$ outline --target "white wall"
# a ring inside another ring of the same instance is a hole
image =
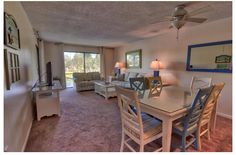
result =
[[[100,53],[101,51],[101,47],[87,46],[77,45],[65,44],[59,43],[61,44],[45,41],[44,42],[44,53],[45,63],[47,63],[49,61],[53,62],[52,63],[52,70],[54,78],[56,76],[60,78],[62,83],[63,87],[66,87],[65,79],[64,56],[64,52],[69,52],[73,51],[78,52],[95,52]],[[103,48],[104,57],[105,61],[105,67],[104,76],[106,77],[111,74],[114,64],[114,49],[110,48]]]
[[[189,72],[185,71],[186,66],[187,54],[187,49],[188,45],[204,43],[219,41],[228,40],[232,40],[232,18],[227,18],[220,20],[188,28],[184,27],[180,29],[179,36],[179,40],[176,40],[176,30],[171,29],[169,33],[163,34],[150,39],[147,39],[128,44],[124,46],[115,49],[115,57],[117,61],[125,62],[125,52],[130,51],[137,49],[142,49],[142,62],[143,66],[142,69],[134,69],[130,71],[144,72],[152,74],[152,70],[150,70],[149,66],[152,60],[155,60],[157,57],[161,62],[161,68],[160,73],[164,81],[188,87],[190,85],[191,77],[194,76],[213,77],[213,83],[225,82],[226,84],[221,96],[219,100],[218,112],[227,116],[232,117],[232,74],[227,73],[193,72]]]
[[[11,86],[11,90],[7,90],[4,87],[4,145],[5,151],[23,151],[27,141],[28,134],[29,134],[33,118],[31,97],[32,97],[31,93],[31,89],[33,85],[36,81],[38,77],[37,71],[37,67],[36,46],[37,42],[33,32],[32,27],[25,12],[23,8],[19,2],[4,2],[4,11],[14,16],[17,24],[19,28],[20,36],[21,50],[15,50],[11,48],[4,46],[6,50],[19,54],[20,70],[21,80],[17,82]]]

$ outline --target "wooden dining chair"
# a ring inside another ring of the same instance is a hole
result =
[[[162,80],[160,76],[156,77],[150,77],[148,78],[149,82],[150,89],[149,93],[149,97],[161,96],[160,95],[162,90],[163,85],[162,84]]]
[[[196,89],[202,88],[206,88],[211,86],[212,82],[212,78],[206,77],[199,77],[193,76],[190,84],[190,87],[193,92],[195,92],[198,90]]]
[[[198,147],[197,140],[196,141],[197,133],[197,125],[203,108],[211,92],[212,88],[212,85],[211,87],[200,89],[198,91],[186,115],[181,119],[174,122],[173,127],[173,132],[181,136],[182,138],[180,147],[181,149],[181,151],[186,151],[187,148],[194,143],[195,145],[195,149],[199,148]],[[188,144],[186,140],[189,136],[190,138]]]
[[[223,83],[215,85],[214,85],[211,93],[206,103],[200,116],[200,118],[198,124],[197,136],[198,146],[198,150],[201,151],[201,136],[205,135],[207,133],[208,140],[210,140],[210,129],[212,117],[215,117],[212,114],[215,107],[216,107],[217,101],[223,88],[225,84]]]
[[[131,78],[129,79],[130,83],[130,85],[131,89],[135,90],[138,94],[139,97],[142,98],[145,92],[146,88],[145,84],[145,80],[144,77],[138,77],[136,78]]]
[[[149,143],[153,141],[162,137],[162,123],[153,118],[149,117],[144,118],[141,116],[141,112],[139,98],[137,94],[134,90],[127,89],[116,86],[116,90],[118,99],[118,104],[120,108],[121,119],[122,123],[122,139],[120,151],[123,151],[125,145],[126,146],[132,151],[135,152],[135,149],[128,143],[132,140],[136,142],[136,143],[140,145],[139,151],[142,152],[144,151],[144,146]],[[135,106],[136,108],[136,114],[130,107],[130,105]],[[157,151],[161,151],[162,147],[155,150]]]

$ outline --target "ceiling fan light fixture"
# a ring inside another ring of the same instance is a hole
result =
[[[177,29],[180,29],[185,23],[185,21],[181,20],[175,20],[171,22],[171,25]]]

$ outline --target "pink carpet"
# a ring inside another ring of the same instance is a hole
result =
[[[115,152],[119,151],[121,139],[121,123],[119,110],[116,98],[110,98],[109,100],[105,100],[102,96],[96,94],[92,91],[87,91],[79,93],[71,88],[61,91],[61,110],[62,114],[60,118],[56,116],[48,117],[43,118],[41,121],[34,121],[25,151],[30,152],[49,152],[60,151],[64,152],[68,151],[73,152]],[[203,138],[203,142],[202,151],[224,152],[232,151],[232,124],[231,120],[226,119],[219,117],[217,120],[216,132],[212,134],[212,138],[209,142],[206,138]],[[152,151],[154,147],[160,144],[159,140],[145,147],[145,151]],[[179,139],[175,136],[173,136],[173,143],[178,143]],[[194,151],[192,147],[187,150],[190,151]],[[179,151],[179,149],[176,150],[172,148],[172,151]],[[130,151],[127,148],[126,151]]]

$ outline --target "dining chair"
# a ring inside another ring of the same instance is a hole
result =
[[[145,80],[144,77],[138,77],[136,78],[131,78],[129,79],[130,83],[130,85],[131,89],[135,90],[138,94],[139,97],[142,98],[145,92],[146,88],[145,84]]]
[[[210,127],[212,122],[211,121],[212,117],[215,117],[212,114],[215,107],[216,107],[217,101],[223,88],[225,84],[223,83],[215,85],[214,85],[211,93],[206,103],[200,116],[199,122],[198,123],[197,136],[198,146],[198,150],[201,151],[201,136],[205,135],[207,133],[208,140],[210,140]]]
[[[162,80],[160,76],[156,77],[150,77],[148,78],[149,82],[150,89],[149,93],[149,97],[160,96],[162,89],[163,85],[162,84]]]
[[[190,84],[190,87],[193,92],[194,92],[198,91],[196,90],[200,88],[205,88],[210,87],[212,82],[212,78],[206,77],[199,77],[193,76]]]
[[[195,149],[199,148],[198,147],[197,140],[196,141],[197,133],[197,125],[203,108],[211,92],[212,88],[212,85],[211,87],[200,89],[198,90],[192,103],[187,113],[184,117],[179,120],[175,121],[173,124],[173,132],[181,136],[181,146],[180,144],[181,151],[186,151],[187,148],[194,143]],[[186,140],[189,136],[190,138],[190,139],[187,145],[187,140]]]
[[[143,118],[141,114],[140,104],[138,95],[137,94],[134,90],[127,89],[116,86],[116,90],[118,99],[118,104],[120,108],[121,119],[122,125],[122,138],[120,151],[124,151],[123,150],[126,145],[131,151],[136,152],[134,148],[128,143],[132,140],[138,144],[140,145],[139,151],[142,152],[144,151],[144,146],[149,143],[153,141],[162,137],[162,123],[153,118],[149,117]],[[136,108],[136,114],[130,107],[130,105],[135,106]],[[159,147],[156,151],[161,151],[163,147]]]

